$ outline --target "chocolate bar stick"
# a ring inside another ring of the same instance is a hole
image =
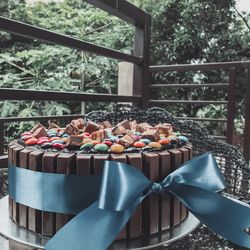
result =
[[[158,232],[159,228],[159,195],[157,194],[153,194],[148,197],[145,200],[142,206],[143,210],[143,226],[145,234],[153,234]],[[155,153],[145,153],[143,156],[143,171],[146,176],[152,181],[155,182],[159,182],[159,155]]]
[[[131,218],[127,225],[127,234],[128,234],[127,238],[129,239],[139,237],[142,235],[142,205],[139,205]],[[142,158],[140,153],[129,153],[131,154],[127,154],[127,160],[128,164],[132,165],[140,171],[142,171]]]
[[[165,193],[160,195],[160,224],[159,231],[162,231],[170,228],[170,197],[169,195]],[[170,154],[166,151],[162,151],[164,152],[159,152],[158,154],[160,158],[160,181],[162,181],[165,177],[171,173],[171,161]]]
[[[187,148],[181,147],[183,148],[179,148],[179,152],[180,150],[182,154],[182,164],[188,161],[189,159],[189,155],[190,153],[188,148]],[[187,216],[187,209],[181,202],[181,221],[185,220]]]
[[[189,160],[192,159],[193,152],[193,148],[192,144],[188,144],[183,147],[186,148],[189,150]]]
[[[57,162],[57,173],[66,174],[74,174],[76,173],[75,164],[76,160],[75,158],[75,154],[63,153],[62,153],[58,155]],[[68,214],[58,213],[56,213],[56,232],[58,231],[70,220],[72,216]]]
[[[10,144],[8,148],[8,163],[11,165],[13,165],[13,149],[19,145],[15,143],[11,144]],[[10,218],[13,218],[13,200],[9,195],[9,212]]]
[[[32,231],[37,233],[41,233],[42,223],[42,214],[40,210],[37,210],[29,207],[28,210],[28,228]],[[36,150],[36,151],[31,152],[29,156],[29,169],[34,171],[38,171],[41,172],[42,170],[42,161],[43,151]]]
[[[109,159],[109,155],[107,154],[101,154],[99,155],[97,154],[93,156],[94,158],[94,175],[101,175],[103,170],[104,165],[104,161]]]
[[[79,155],[76,155],[76,174],[81,176],[90,175],[91,173],[91,169],[92,155],[81,154],[77,154]]]
[[[171,226],[175,226],[179,224],[180,224],[181,219],[180,217],[181,209],[181,205],[180,201],[176,198],[175,197],[171,197]],[[173,171],[177,169],[182,163],[182,154],[179,150],[175,149],[172,149],[168,151],[170,153],[171,157],[171,167],[172,167],[171,171]]]
[[[24,205],[20,204],[19,205],[19,225],[24,227],[27,228],[28,226],[28,207]],[[26,148],[21,151],[20,152],[20,165],[19,163],[20,168],[23,168],[28,169],[29,159],[29,154],[34,150],[30,148]]]
[[[114,161],[118,162],[127,163],[127,158],[125,154],[111,154],[111,160]],[[126,239],[126,226],[125,226],[117,237],[116,240],[125,239]]]
[[[19,145],[19,146],[13,148],[13,166],[19,167],[20,163],[20,151],[24,149],[23,147]],[[18,203],[13,200],[13,217],[12,217],[14,221],[18,224],[19,224],[19,203]]]
[[[53,236],[55,233],[55,217],[56,217],[55,213],[42,211],[42,234],[48,236]],[[57,159],[58,153],[50,152],[45,152],[42,159],[42,171],[48,173],[56,173]]]

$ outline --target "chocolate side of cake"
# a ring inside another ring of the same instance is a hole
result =
[[[42,233],[42,211],[34,209],[29,207],[28,210],[28,227],[31,231],[39,233]],[[35,150],[29,154],[29,169],[34,171],[38,171],[41,172],[42,170],[42,159],[44,152],[40,150]]]
[[[171,217],[170,210],[171,209],[170,202],[170,196],[167,194],[161,194],[160,197],[160,209],[159,214],[160,224],[160,231],[162,231],[166,230],[170,228],[170,215]],[[167,175],[171,173],[171,161],[170,154],[168,151],[158,152],[159,156],[160,176],[160,181],[162,181]]]
[[[158,152],[140,153],[114,154],[81,154],[46,152],[45,153],[35,148],[29,149],[23,149],[18,144],[9,146],[9,152],[10,156],[12,150],[14,165],[20,164],[24,167],[24,163],[20,163],[20,156],[25,157],[21,161],[26,161],[28,168],[37,171],[42,171],[46,172],[83,175],[100,174],[102,173],[103,164],[105,160],[111,160],[130,164],[140,170],[154,182],[159,182],[171,172],[191,157],[192,149],[191,145],[177,149]],[[147,198],[137,209],[130,220],[117,238],[118,239],[130,239],[139,237],[143,235],[151,235],[168,229],[181,223],[187,216],[187,209],[176,199],[164,194],[153,194]],[[14,207],[15,211],[11,211],[10,215],[16,223],[37,233],[42,233],[43,235],[52,236],[64,225],[72,218],[72,215],[62,214],[57,213],[45,212],[24,206],[17,203]],[[25,223],[25,215],[28,216]],[[29,158],[24,160],[27,156]]]
[[[64,174],[75,174],[76,172],[76,161],[75,154],[69,153],[60,153],[57,158],[57,173]],[[59,213],[56,213],[56,232],[60,230],[71,218],[71,215]]]
[[[142,236],[142,204],[140,204],[131,218],[127,225],[127,237],[130,238],[136,238]],[[128,164],[133,166],[139,170],[140,171],[142,171],[142,157],[140,153],[129,153],[131,154],[127,154],[127,162]]]
[[[64,129],[55,124],[51,124],[48,129],[39,123],[31,130],[22,134],[21,138],[16,142],[9,145],[8,151],[10,164],[19,167],[41,172],[81,175],[101,175],[105,160],[110,160],[129,164],[141,171],[153,182],[159,182],[170,173],[176,169],[183,163],[192,157],[192,146],[187,144],[187,138],[174,133],[171,124],[160,124],[153,126],[148,123],[143,123],[137,124],[136,120],[132,121],[126,120],[117,124],[112,124],[108,121],[101,123],[97,123],[90,121],[86,123],[81,119],[71,121]],[[151,235],[171,228],[181,223],[187,216],[187,209],[176,199],[170,195],[155,193],[146,198],[137,209],[130,220],[118,236],[117,240],[137,238],[144,235]],[[52,236],[71,219],[74,215],[41,211],[16,203],[10,196],[9,201],[10,217],[18,224],[35,232],[48,236]]]
[[[27,228],[28,226],[28,209],[25,205],[19,204],[19,225],[24,227]],[[23,168],[28,169],[29,167],[29,154],[34,150],[31,148],[26,148],[21,151],[20,152],[20,165],[19,163],[20,168]]]
[[[52,236],[55,234],[56,230],[55,224],[56,218],[56,214],[52,212],[50,212],[42,211],[42,234],[48,236]],[[42,159],[42,172],[51,173],[56,173],[56,170],[58,153],[49,152],[45,152]]]
[[[148,197],[144,200],[143,205],[143,222],[142,220],[143,226],[144,234],[148,235],[157,233],[159,230],[159,194],[155,193],[153,193]],[[157,153],[151,152],[152,153],[147,153],[143,154],[143,172],[151,181],[155,182],[159,182],[159,173],[160,175],[159,169],[160,171],[159,164],[159,156]]]

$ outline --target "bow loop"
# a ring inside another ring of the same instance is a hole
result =
[[[216,161],[211,152],[208,152],[196,157],[189,161],[185,163],[176,170],[166,177],[162,182],[164,187],[169,191],[173,190],[175,186],[184,185],[194,186],[199,188],[203,188],[208,190],[212,192],[222,191],[226,186],[224,178],[221,173],[216,162]]]

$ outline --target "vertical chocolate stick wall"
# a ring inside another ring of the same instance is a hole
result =
[[[28,210],[28,228],[33,231],[39,233],[43,232],[42,231],[42,212],[39,210],[34,209],[29,207]],[[41,172],[42,170],[42,161],[43,151],[36,150],[36,151],[31,152],[29,156],[29,169],[32,170]]]
[[[66,174],[74,174],[76,173],[76,169],[75,165],[76,163],[75,154],[64,153],[60,153],[57,158],[57,173]],[[71,218],[71,215],[56,213],[56,232],[60,230]]]
[[[47,236],[52,236],[54,235],[56,231],[55,224],[56,214],[51,212],[47,212],[43,211],[42,214],[42,234],[46,235]],[[42,163],[42,170],[43,172],[52,173],[56,173],[57,161],[57,159],[58,153],[49,152],[45,152],[43,156]]]
[[[19,225],[25,227],[25,228],[28,227],[28,209],[25,205],[19,204]],[[34,150],[30,148],[26,148],[21,151],[20,152],[20,168],[23,168],[28,169],[29,167],[29,154]]]

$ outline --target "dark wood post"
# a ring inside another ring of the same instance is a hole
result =
[[[233,67],[229,69],[229,79],[228,94],[227,99],[228,99],[227,118],[227,122],[226,139],[227,143],[232,144],[233,144],[234,123],[235,114],[236,98],[235,96],[236,92],[236,69],[237,68]]]
[[[248,67],[247,70],[247,86],[246,103],[245,120],[244,141],[244,156],[247,162],[249,163],[250,159],[250,67]]]
[[[142,99],[141,104],[142,108],[146,108],[148,106],[149,96],[149,83],[150,75],[149,71],[150,57],[150,40],[151,20],[151,16],[148,14],[146,14],[145,19],[145,25],[144,27],[138,26],[136,26],[135,32],[135,36],[134,55],[142,57],[143,60],[142,65],[134,65],[134,70],[133,75],[134,73],[133,82],[133,95],[141,95]]]

